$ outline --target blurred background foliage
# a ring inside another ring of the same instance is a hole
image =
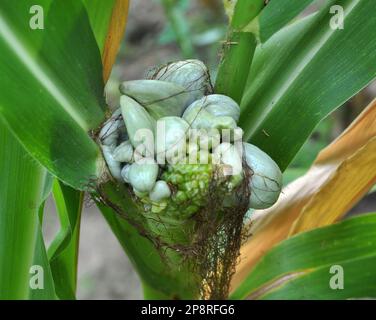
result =
[[[131,2],[130,11],[126,34],[106,89],[108,103],[115,109],[119,97],[118,86],[120,81],[143,78],[152,67],[162,63],[188,58],[196,58],[205,62],[210,68],[213,80],[216,74],[216,67],[220,59],[219,51],[226,36],[227,18],[223,9],[221,0],[136,0]],[[134,299],[142,297],[139,281],[128,259],[123,253],[117,241],[100,214],[97,211],[94,205],[87,203],[84,210],[81,234],[78,279],[78,291],[77,298],[98,299]],[[284,174],[284,184],[291,182],[306,172],[320,151],[341,133],[376,95],[376,83],[373,83],[359,93],[343,106],[320,123],[299,152]],[[376,211],[376,193],[372,192],[350,211],[348,215],[366,212]],[[58,229],[58,219],[53,213],[46,217],[46,227],[43,233],[51,240]],[[53,203],[49,202],[46,212],[54,212]],[[302,14],[307,14],[312,7]]]

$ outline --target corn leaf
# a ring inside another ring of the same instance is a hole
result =
[[[320,121],[373,80],[376,76],[376,65],[373,60],[376,49],[376,17],[373,13],[374,0],[344,0],[338,1],[330,0],[319,12],[279,31],[264,44],[258,47],[249,77],[249,82],[242,100],[240,125],[245,130],[245,137],[270,155],[279,165],[284,170]],[[330,7],[335,3],[343,6],[345,18],[344,29],[332,29],[330,23],[333,16],[330,12]]]
[[[122,38],[123,38],[129,7],[129,0],[109,0],[105,1],[101,0],[83,0],[87,10],[94,35],[101,53],[103,66],[103,77],[105,82],[107,81],[110,74],[118,52]]]
[[[343,134],[319,154],[315,162],[305,175],[285,187],[277,203],[270,209],[255,211],[251,229],[252,235],[242,249],[242,258],[233,281],[233,287],[236,287],[262,256],[273,246],[288,237],[290,233],[297,233],[333,223],[339,219],[372,187],[376,180],[376,99],[365,110]]]
[[[29,271],[32,265],[33,251],[36,239],[36,230],[38,223],[38,214],[45,175],[46,171],[33,160],[20,145],[0,119],[0,234],[0,299],[27,299],[29,292],[29,282],[31,275]]]
[[[83,200],[83,193],[75,190],[55,180],[53,188],[53,193],[59,217],[61,228],[48,250],[48,255],[55,286],[56,295],[61,299],[75,299],[76,286],[77,280],[77,269],[80,223]]]
[[[268,252],[232,296],[233,299],[342,299],[376,297],[376,276],[374,272],[376,265],[376,214],[369,214],[347,220],[338,224],[318,229],[295,236],[283,242]],[[341,282],[341,278],[336,279],[335,274],[339,277],[343,270],[343,289],[335,289]]]
[[[271,0],[267,5],[262,11],[258,17],[256,30],[258,31],[258,35],[260,39],[263,43],[267,41],[270,37],[282,28],[302,11],[310,4],[315,0],[287,0],[283,1]]]
[[[33,300],[54,300],[57,298],[55,292],[55,287],[53,277],[48,258],[46,250],[42,232],[41,225],[38,225],[36,231],[37,233],[36,238],[36,242],[34,251],[34,255],[32,265],[37,265],[43,267],[43,289],[37,289],[39,288],[34,289],[30,288],[29,291],[29,295],[28,299]]]
[[[54,196],[58,209],[62,228],[49,249],[52,270],[56,283],[56,291],[59,298],[66,299],[74,299],[75,295],[77,278],[77,265],[80,215],[82,210],[83,193],[74,190],[60,183],[56,182],[54,188]],[[124,30],[127,16],[128,6],[129,4],[127,0],[103,1],[84,1],[98,46],[102,56],[103,70],[103,77],[105,81],[107,80],[116,56]]]
[[[49,249],[49,253],[52,272],[55,282],[57,296],[62,299],[74,299],[75,295],[77,278],[77,265],[80,215],[82,210],[83,193],[74,190],[56,181],[54,185],[54,196],[60,219],[61,229]],[[114,23],[113,20],[121,20],[120,23],[125,23],[126,14],[126,10],[121,11],[121,6],[128,6],[128,1],[115,1],[111,2],[95,1],[91,1],[85,3],[96,39],[104,57],[108,52],[112,52],[114,61],[115,54],[112,48],[108,50],[105,46],[115,47],[119,45],[121,38],[118,34],[125,28],[120,26],[118,22]],[[45,264],[47,256],[43,253],[44,245],[43,242],[38,249],[39,257]],[[107,65],[107,70],[111,69],[113,61],[109,63],[108,56],[103,61],[104,67],[103,72],[105,77]],[[49,298],[45,291],[43,296],[33,296],[34,299],[42,299]],[[106,39],[106,37],[111,39],[111,43]],[[116,26],[119,30],[112,30]]]
[[[39,210],[38,225],[36,229],[36,240],[33,259],[32,265],[37,265],[43,267],[43,288],[29,288],[29,300],[55,300],[56,298],[54,282],[48,258],[43,236],[42,231],[43,218],[45,209],[45,203],[48,197],[50,196],[54,179],[50,174],[46,174],[44,181],[43,191],[41,197],[41,204]]]
[[[93,179],[98,176],[102,163],[99,149],[87,133],[98,126],[104,118],[104,105],[101,61],[96,42],[91,30],[85,8],[80,1],[69,0],[65,1],[36,1],[22,0],[18,1],[4,0],[0,7],[0,91],[0,115],[30,154],[51,172],[70,185],[80,189],[86,189]],[[44,30],[32,30],[28,23],[33,16],[29,12],[32,5],[39,5],[46,8]]]

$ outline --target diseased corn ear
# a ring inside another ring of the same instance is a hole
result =
[[[234,141],[234,135],[240,115],[240,107],[232,98],[217,93],[202,97],[209,80],[206,67],[200,61],[188,60],[169,64],[157,70],[152,78],[156,80],[139,80],[122,82],[120,89],[124,95],[120,98],[121,111],[130,141],[124,141],[114,150],[108,150],[110,165],[117,177],[121,176],[123,180],[131,185],[136,195],[150,204],[153,212],[169,212],[180,211],[179,206],[171,205],[165,198],[172,197],[172,202],[182,203],[193,196],[182,191],[198,185],[203,190],[207,187],[202,178],[215,168],[222,177],[232,175],[227,181],[227,192],[231,192],[245,177],[241,152],[229,141]],[[245,159],[250,170],[249,180],[244,182],[250,187],[249,207],[259,209],[267,208],[276,202],[281,191],[282,175],[278,166],[267,154],[251,144],[244,143]],[[145,145],[145,141],[135,136],[139,129],[148,129],[154,136],[149,151],[152,157],[137,148]],[[185,165],[185,157],[187,153],[187,137],[193,138],[196,133],[199,139],[190,140],[188,151],[188,159],[199,160],[197,166]],[[215,133],[222,129],[229,129],[230,136],[221,141],[221,133],[217,138]],[[159,169],[156,162],[164,164],[165,159],[169,163],[163,171],[157,184]],[[202,160],[217,159],[217,163],[206,168]],[[187,107],[187,101],[193,98],[187,91],[192,90],[192,94],[201,96]],[[193,170],[203,169],[202,174],[195,176],[188,175]],[[176,189],[172,195],[168,184],[174,185]],[[117,159],[123,165],[120,175]],[[154,202],[160,202],[164,205],[156,207]],[[151,163],[139,163],[150,158]],[[161,126],[163,136],[155,136],[156,133],[160,134]],[[181,191],[178,185],[185,181]],[[207,134],[200,135],[202,128]],[[164,161],[160,162],[160,154]],[[184,161],[178,157],[184,156]]]
[[[162,117],[169,116],[181,116],[186,107],[188,106],[191,99],[190,94],[185,88],[177,84],[163,81],[151,80],[135,80],[131,81],[125,81],[120,86],[120,91],[124,94],[132,98],[145,108],[153,118],[157,120]]]
[[[242,131],[237,125],[240,113],[239,105],[231,98],[219,94],[205,95],[210,84],[206,67],[199,61],[190,60],[170,64],[159,69],[154,75],[154,80],[125,81],[120,88],[124,95],[120,97],[121,115],[118,110],[110,122],[125,120],[125,128],[104,128],[110,133],[109,137],[101,136],[111,146],[103,146],[109,168],[113,176],[121,180],[112,194],[119,191],[119,196],[126,192],[127,200],[119,212],[146,237],[156,245],[158,250],[176,253],[179,260],[195,267],[192,274],[198,274],[199,283],[219,283],[221,288],[225,285],[221,266],[227,265],[225,269],[233,270],[242,237],[242,229],[248,208],[269,208],[277,199],[281,189],[281,173],[274,161],[257,147],[242,143]],[[202,297],[226,297],[227,289],[213,294],[214,284]],[[131,203],[137,207],[135,218],[128,216],[127,211]],[[104,191],[102,199],[109,198]],[[129,191],[133,197],[128,202]],[[128,136],[121,133],[126,129]],[[197,98],[194,102],[188,105],[191,100]],[[211,273],[217,278],[212,280]]]
[[[211,87],[209,71],[208,70],[204,63],[198,60],[190,59],[192,60],[187,60],[175,62],[170,63],[159,68],[151,77],[151,79],[166,81],[179,85],[185,88],[190,94],[190,99],[189,104],[196,100],[211,92],[212,88]]]
[[[282,185],[282,174],[278,166],[271,157],[254,145],[248,143],[244,143],[245,160],[252,171],[249,184],[250,192],[251,193],[250,198],[249,207],[256,209],[264,209],[270,207],[277,201],[281,191]]]

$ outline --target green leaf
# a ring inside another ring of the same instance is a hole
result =
[[[46,250],[42,232],[43,215],[44,213],[46,200],[50,194],[52,189],[52,185],[54,180],[50,174],[46,174],[44,181],[44,184],[41,197],[41,204],[39,209],[38,226],[36,229],[36,241],[34,251],[34,255],[32,265],[37,265],[43,268],[43,289],[29,289],[29,300],[55,300],[56,298],[54,282]]]
[[[283,27],[301,12],[310,4],[315,0],[287,0],[281,1],[275,0],[271,0],[268,4],[262,11],[258,18],[258,23],[259,37],[262,43],[263,42],[267,41],[269,38]]]
[[[249,83],[242,101],[240,125],[245,130],[245,138],[269,154],[279,165],[284,170],[291,161],[315,127],[321,120],[372,81],[376,76],[376,65],[373,60],[376,49],[376,17],[373,13],[374,4],[373,0],[347,0],[337,1],[331,0],[320,12],[290,26],[284,28],[263,45],[258,47],[249,78]],[[332,16],[329,12],[329,6],[335,2],[342,5],[345,11],[345,24],[343,30],[331,30],[329,23]]]
[[[41,196],[41,206],[39,210],[39,220],[41,224],[43,221],[43,217],[45,202],[50,195],[51,195],[54,179],[54,178],[51,174],[47,173],[44,180],[43,190]]]
[[[55,285],[56,294],[61,299],[75,299],[76,286],[77,280],[77,267],[80,227],[80,223],[84,193],[71,188],[56,180],[53,186],[53,193],[59,217],[61,228],[48,250],[48,255]]]
[[[102,71],[100,54],[89,23],[85,7],[78,1],[70,0],[64,1],[35,1],[23,0],[19,1],[3,0],[0,9],[0,91],[0,115],[5,121],[30,154],[51,172],[67,183],[79,189],[86,189],[90,182],[98,176],[102,163],[99,149],[89,136],[87,132],[98,127],[104,118],[104,107]],[[44,22],[44,30],[30,30],[29,21],[32,16],[29,12],[31,6],[38,4],[49,9]]]
[[[38,220],[38,212],[44,179],[46,171],[41,167],[28,155],[1,120],[0,121],[0,233],[0,299],[27,299],[29,291],[29,280],[31,276],[29,272],[33,257],[33,251],[36,238],[36,232]]]
[[[41,227],[39,224],[36,231],[37,233],[36,238],[36,242],[34,251],[34,255],[32,265],[37,265],[43,267],[43,289],[29,289],[29,299],[34,300],[55,300],[56,298],[54,282],[49,262],[42,233]]]
[[[369,214],[346,220],[337,224],[300,234],[284,241],[269,251],[250,273],[246,279],[232,295],[232,299],[242,299],[246,298],[259,299],[344,299],[353,298],[376,297],[376,276],[374,271],[376,266],[376,214]],[[334,274],[330,273],[332,266],[342,266],[344,273],[344,290],[333,290],[329,284]]]

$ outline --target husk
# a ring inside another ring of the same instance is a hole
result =
[[[196,283],[200,299],[226,299],[228,295],[230,282],[239,256],[239,250],[246,231],[243,227],[244,218],[248,208],[249,195],[248,180],[252,172],[244,162],[243,181],[232,193],[236,199],[232,206],[226,206],[224,194],[227,182],[219,172],[214,171],[206,196],[207,201],[197,212],[188,218],[182,219],[167,217],[157,213],[153,213],[144,209],[144,203],[134,195],[133,202],[140,212],[139,216],[134,215],[130,216],[125,208],[120,207],[113,203],[111,197],[106,193],[106,189],[98,185],[98,192],[103,203],[111,207],[122,217],[132,224],[140,234],[152,241],[166,264],[170,264],[173,269],[180,268],[175,264],[180,264],[181,268],[188,269]],[[119,188],[119,193],[124,192],[124,185]],[[133,192],[128,188],[128,194]],[[121,197],[126,195],[117,194]]]

